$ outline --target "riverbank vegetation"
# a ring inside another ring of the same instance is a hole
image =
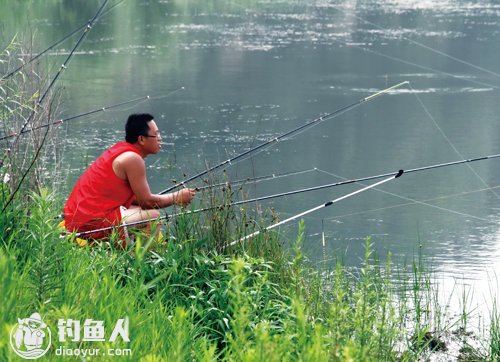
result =
[[[61,347],[71,351],[95,348],[105,351],[110,348],[131,351],[120,358],[132,361],[295,361],[404,361],[427,360],[436,355],[465,360],[496,360],[500,352],[499,314],[494,308],[488,317],[491,327],[474,346],[468,322],[470,313],[466,310],[456,318],[448,317],[435,295],[432,273],[426,269],[425,260],[418,256],[407,268],[394,267],[390,259],[381,265],[368,239],[364,259],[358,269],[347,268],[340,260],[320,266],[311,266],[302,250],[305,226],[302,222],[296,240],[288,241],[278,233],[265,233],[229,248],[227,244],[279,217],[271,211],[258,214],[239,208],[220,207],[203,214],[184,214],[168,222],[162,229],[164,236],[158,241],[137,232],[135,247],[125,250],[115,249],[112,243],[80,248],[71,235],[61,238],[57,217],[63,201],[60,195],[55,195],[50,179],[41,177],[54,161],[41,156],[55,140],[46,127],[28,137],[43,137],[16,142],[16,147],[24,146],[24,151],[7,154],[1,173],[0,196],[0,323],[0,360],[13,360],[17,358],[9,343],[11,331],[19,319],[38,311],[52,331],[52,346],[45,360],[58,360],[55,350]],[[36,107],[37,86],[27,87],[21,78],[1,83],[2,121],[4,132],[19,128]],[[119,338],[115,341],[86,341],[71,339],[61,342],[56,333],[59,319],[79,321],[90,319],[104,322],[104,326],[114,326],[119,319],[128,319],[129,342]],[[210,191],[203,198],[204,207],[225,204],[240,191],[227,187],[221,191]],[[36,112],[31,125],[50,123],[52,112]],[[452,352],[446,338],[454,334],[459,346]]]
[[[130,342],[65,342],[64,348],[130,349],[133,355],[121,358],[149,361],[196,360],[279,361],[288,360],[323,361],[370,361],[379,360],[410,361],[429,358],[436,354],[464,360],[495,360],[498,352],[498,316],[493,312],[491,336],[484,336],[481,343],[474,345],[467,322],[468,311],[452,320],[446,316],[434,295],[432,277],[419,259],[408,270],[396,273],[390,261],[380,266],[368,240],[362,266],[357,270],[348,269],[339,261],[325,268],[310,267],[302,251],[303,223],[295,241],[285,249],[278,234],[266,235],[230,249],[223,247],[211,232],[210,220],[190,214],[171,222],[160,244],[146,236],[138,233],[136,248],[118,251],[111,246],[77,247],[70,236],[61,240],[56,218],[59,204],[49,192],[43,189],[23,201],[17,200],[1,218],[2,233],[0,259],[2,322],[0,353],[1,360],[11,360],[15,356],[8,343],[10,331],[18,318],[38,311],[54,332],[60,318],[83,321],[87,319],[102,320],[106,326],[113,326],[119,318],[129,317]],[[454,334],[461,345],[452,353],[447,338]],[[48,358],[56,358],[53,352]]]

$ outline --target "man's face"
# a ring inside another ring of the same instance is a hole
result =
[[[149,153],[154,154],[158,153],[160,151],[161,147],[161,139],[160,132],[154,120],[153,120],[148,123],[149,129],[146,136],[144,136],[144,147]]]

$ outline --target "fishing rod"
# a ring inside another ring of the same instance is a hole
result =
[[[148,95],[141,97],[136,98],[126,101],[108,106],[103,107],[89,111],[56,121],[25,130],[21,133],[28,133],[40,129],[64,123],[65,122],[79,118],[93,114],[105,111],[122,106],[133,103],[138,102],[145,100],[150,100],[159,99],[167,97],[176,92],[180,90],[184,90],[186,87],[180,87],[164,95],[156,96],[150,96]],[[0,137],[0,141],[13,137],[17,135],[17,133],[11,133],[11,134]]]
[[[11,148],[16,144],[19,138],[24,131],[36,112],[37,108],[41,106],[46,97],[62,73],[63,70],[66,69],[69,62],[72,58],[75,52],[79,46],[83,41],[96,22],[99,16],[108,2],[110,0],[104,0],[103,4],[100,7],[94,16],[87,24],[82,34],[69,54],[50,83],[49,85],[41,97],[37,102],[35,107],[31,113],[22,126],[20,131],[16,135],[12,143]]]
[[[355,183],[373,180],[385,177],[396,176],[399,172],[390,172],[392,173],[387,173],[375,175],[332,183],[321,185],[295,190],[249,199],[237,201],[226,205],[210,208],[195,210],[192,212],[197,212],[208,211],[217,208],[235,206],[242,204],[255,202],[292,195],[329,188]],[[405,174],[440,168],[445,167],[478,161],[492,159],[500,157],[500,154],[496,154],[492,155],[486,156],[471,159],[467,159],[431,165],[410,169],[404,171]]]
[[[221,183],[211,185],[207,185],[196,188],[196,191],[202,191],[208,189],[215,188],[219,187],[236,186],[242,185],[246,183],[257,183],[262,181],[273,180],[280,178],[307,173],[314,171],[318,171],[318,168],[314,167],[314,168],[302,170],[293,171],[285,173],[264,175],[251,178],[241,179],[242,180],[229,181]],[[55,220],[59,219],[64,218],[64,214],[59,214],[54,217]],[[222,206],[217,206],[212,209],[220,208]],[[202,210],[198,210],[194,212],[199,212]],[[227,206],[233,206],[232,205],[224,205]],[[155,218],[150,220],[156,220]]]
[[[70,38],[77,33],[87,26],[89,22],[87,22],[71,32],[58,41],[41,52],[34,56],[18,67],[9,73],[0,78],[0,81],[6,80],[14,75],[22,69],[27,65],[28,65],[46,53],[65,41]],[[112,6],[104,12],[102,13],[101,17],[105,16],[112,10],[119,5],[125,1],[123,0]]]
[[[188,215],[203,212],[215,210],[220,210],[226,207],[234,206],[252,202],[257,201],[265,198],[257,198],[259,199],[243,200],[220,206],[210,207],[179,213],[171,215],[167,215],[161,216],[157,218],[139,221],[113,226],[103,228],[76,233],[75,236],[80,237],[88,234],[126,227],[135,226],[150,222],[155,222],[165,219],[172,219],[182,215]],[[401,176],[404,170],[401,170],[394,175],[384,180],[378,182],[374,184],[344,196],[335,200],[330,201],[322,205],[307,212],[308,213],[314,211],[318,208],[325,207],[361,192],[377,186],[393,179]],[[296,215],[296,218],[304,215],[304,213]],[[249,237],[254,236],[253,235],[247,236]]]
[[[186,184],[215,170],[225,165],[227,165],[244,157],[256,151],[261,150],[265,147],[271,145],[271,144],[291,135],[320,123],[326,120],[331,119],[359,105],[375,98],[410,82],[405,81],[375,93],[367,97],[361,99],[349,105],[343,107],[335,111],[319,117],[296,128],[286,132],[263,143],[254,147],[231,158],[216,165],[211,167],[204,171],[199,173],[160,192],[159,194],[164,194],[186,185]]]
[[[77,237],[96,232],[106,231],[123,227],[131,227],[151,222],[172,219],[182,215],[186,215],[226,208],[229,207],[276,198],[312,191],[360,182],[372,180],[385,177],[395,177],[400,173],[398,171],[359,178],[306,188],[270,195],[250,199],[242,200],[231,203],[218,206],[203,208],[170,215],[166,215],[156,218],[148,219],[130,223],[126,223],[119,225],[82,232],[75,234]],[[499,158],[500,154],[494,154],[486,156],[443,163],[436,164],[410,169],[404,171],[405,174],[440,168],[456,165],[492,159]]]
[[[201,191],[207,189],[228,186],[237,186],[242,185],[248,183],[257,183],[263,181],[272,180],[285,177],[307,173],[319,170],[315,167],[313,168],[307,169],[275,174],[275,173],[267,175],[263,175],[251,178],[247,178],[233,181],[229,181],[211,185],[207,185],[195,188],[196,191]]]
[[[327,202],[292,216],[286,219],[266,227],[262,230],[258,230],[237,240],[230,243],[229,246],[232,246],[236,244],[249,239],[260,234],[261,232],[270,230],[277,227],[311,213],[320,209],[325,208],[334,204],[340,201],[348,198],[360,193],[376,187],[382,184],[393,180],[400,177],[404,172],[403,170],[399,170],[396,174],[390,177],[372,184],[348,194]]]
[[[339,186],[373,180],[390,176],[395,176],[397,173],[392,172],[353,179],[332,183],[296,190],[270,195],[248,200],[245,202],[252,202],[261,201],[269,199],[293,195],[306,192],[313,191]],[[496,158],[500,157],[500,153],[492,155],[469,159],[465,159],[461,160],[443,163],[426,166],[410,169],[404,171],[405,174],[451,166]]]
[[[7,156],[9,154],[16,144],[25,129],[37,111],[37,107],[41,106],[45,98],[59,77],[63,69],[66,69],[66,67],[76,50],[85,38],[89,31],[97,21],[99,16],[109,0],[105,0],[94,16],[89,22],[83,33],[60,68],[42,96],[36,104],[31,113],[24,123],[19,132],[15,137],[9,148],[6,150]],[[27,169],[23,174],[18,183],[0,212],[0,214],[4,212],[13,200],[20,188],[26,177],[30,171],[39,155],[45,141],[47,135],[48,129],[44,136],[41,144],[38,148]],[[4,161],[0,159],[0,168],[3,168]]]

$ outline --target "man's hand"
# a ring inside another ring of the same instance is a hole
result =
[[[173,194],[173,199],[175,204],[181,206],[185,206],[189,205],[196,194],[196,190],[194,189],[190,189],[186,188],[179,191]]]

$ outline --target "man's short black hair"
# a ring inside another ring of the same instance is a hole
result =
[[[140,114],[132,114],[129,116],[125,126],[125,130],[126,134],[125,138],[126,142],[133,144],[133,143],[137,142],[139,136],[144,135],[148,135],[149,127],[148,123],[154,119],[153,115],[146,113],[142,113]]]

